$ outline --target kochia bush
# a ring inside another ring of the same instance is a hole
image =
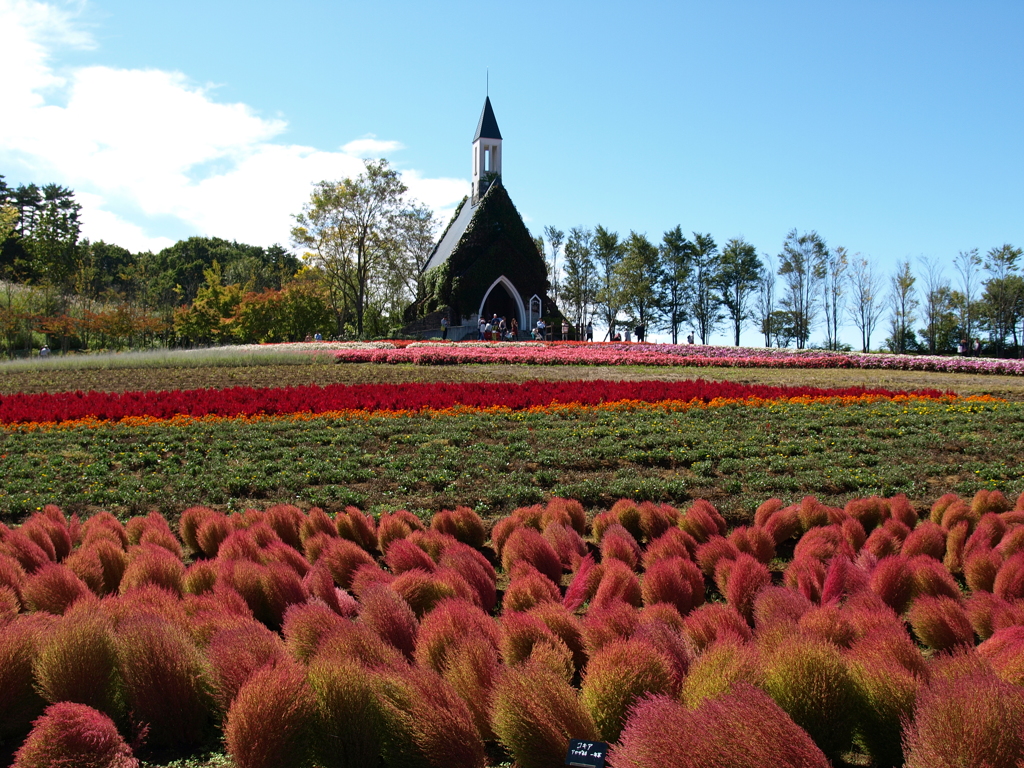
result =
[[[70,702],[52,704],[36,722],[30,734],[15,756],[12,768],[52,768],[60,766],[79,768],[137,768],[138,762],[111,719],[104,714],[86,705]]]

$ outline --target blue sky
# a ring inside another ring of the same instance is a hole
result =
[[[160,246],[194,233],[262,243],[287,242],[291,214],[298,212],[314,181],[359,173],[360,157],[382,154],[402,170],[413,193],[445,217],[470,184],[470,145],[490,70],[490,95],[504,139],[503,173],[506,186],[530,228],[604,225],[625,235],[633,229],[658,240],[669,227],[711,233],[719,242],[742,235],[764,253],[777,254],[789,229],[816,230],[830,243],[869,257],[887,274],[899,259],[927,257],[947,262],[961,250],[1024,243],[1024,45],[1024,5],[1018,2],[696,3],[519,2],[510,4],[379,2],[374,3],[91,0],[70,3],[0,0],[0,35],[10,67],[0,83],[0,170],[10,183],[59,181],[74,188],[85,206],[85,233],[136,249]]]

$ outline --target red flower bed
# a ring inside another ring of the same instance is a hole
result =
[[[650,381],[638,382],[617,381],[494,383],[411,383],[401,384],[305,386],[259,389],[244,387],[168,391],[102,392],[73,392],[8,395],[0,398],[0,424],[61,422],[89,418],[114,421],[129,417],[170,418],[177,415],[243,417],[261,414],[323,413],[348,410],[399,411],[464,407],[504,407],[516,410],[559,403],[591,405],[629,400],[645,402],[761,399],[770,400],[803,397],[844,397],[912,395],[927,398],[940,398],[944,394],[936,390],[921,390],[910,393],[857,387],[828,389],[808,387],[777,387],[697,380],[674,382]]]

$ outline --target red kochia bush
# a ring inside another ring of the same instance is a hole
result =
[[[412,659],[415,650],[418,625],[415,614],[404,599],[395,592],[384,585],[367,591],[362,600],[359,612],[359,619],[384,640],[402,652],[407,658]]]
[[[909,566],[907,559],[901,556],[881,558],[871,575],[870,584],[872,591],[879,595],[885,603],[898,613],[904,613],[914,594],[915,588],[913,574]]]
[[[434,515],[431,521],[431,527],[435,530],[454,536],[458,541],[476,548],[483,547],[486,540],[486,529],[483,522],[477,513],[468,507],[460,506],[453,510],[444,510]]]
[[[819,602],[821,598],[821,593],[826,575],[825,567],[820,560],[808,557],[793,559],[784,571],[784,580],[787,587],[798,592],[812,602]]]
[[[1010,556],[1003,562],[993,582],[993,593],[1006,600],[1010,600],[1024,598],[1024,552]]]
[[[550,768],[564,763],[570,739],[597,740],[598,735],[594,724],[580,703],[574,690],[564,678],[538,664],[529,662],[519,667],[509,667],[504,670],[495,688],[492,721],[494,731],[520,768]]]
[[[935,768],[939,766],[985,766],[989,768],[1015,768],[1024,754],[1024,734],[1020,726],[1024,716],[1024,689],[1001,680],[989,671],[974,671],[954,677],[938,676],[918,694],[913,717],[907,728],[904,738],[907,768]]]
[[[385,554],[384,561],[388,568],[396,575],[417,568],[430,572],[435,570],[436,564],[425,551],[407,538],[393,541]]]
[[[330,572],[336,583],[344,588],[349,588],[354,571],[361,566],[374,563],[373,557],[358,545],[346,539],[338,538],[332,538],[324,542],[324,547],[317,558],[310,558],[311,562],[322,563]]]
[[[451,656],[465,638],[472,636],[485,637],[493,647],[498,648],[500,630],[494,619],[483,612],[479,607],[468,601],[455,598],[450,598],[441,601],[423,620],[419,628],[415,653],[417,663],[441,673],[447,668]]]
[[[735,559],[740,553],[735,544],[725,537],[714,535],[697,547],[695,555],[696,561],[705,575],[709,576],[713,575],[720,561]]]
[[[725,520],[714,506],[702,499],[697,499],[679,520],[679,526],[699,542],[704,542],[714,535],[723,536],[726,532],[727,526]]]
[[[522,527],[514,530],[507,539],[502,550],[502,566],[508,572],[514,563],[523,559],[556,584],[561,580],[562,570],[561,562],[556,552],[540,533],[530,528]]]
[[[730,534],[728,538],[739,551],[751,555],[761,562],[766,564],[774,558],[776,550],[774,541],[771,537],[763,528],[742,526],[734,529]]]
[[[519,562],[513,569],[513,575],[509,585],[506,589],[503,600],[503,611],[525,611],[543,602],[560,602],[561,594],[558,588],[548,579],[531,566],[523,562]]]
[[[36,722],[28,738],[15,755],[12,768],[51,768],[64,766],[78,768],[136,768],[138,763],[113,722],[108,716],[86,705],[61,701],[50,706]]]
[[[973,644],[974,632],[966,612],[959,602],[947,596],[934,597],[925,595],[914,600],[908,613],[908,617],[915,634],[924,645],[939,651],[949,651],[961,645]]]
[[[6,530],[0,529],[0,554],[4,554],[15,558],[27,573],[32,573],[46,564],[53,562],[53,558],[48,555],[46,551],[19,530]]]
[[[639,579],[635,573],[628,565],[617,559],[611,559],[601,564],[601,578],[593,597],[592,607],[602,607],[614,601],[620,600],[638,608],[642,603],[642,593]]]
[[[166,549],[154,544],[144,544],[130,548],[128,553],[129,559],[118,589],[123,593],[146,584],[154,584],[180,596],[182,592],[182,583],[185,572],[185,566],[181,560]]]
[[[422,569],[416,568],[401,574],[388,585],[407,602],[419,619],[432,610],[439,601],[459,595],[454,587]]]
[[[316,701],[306,681],[303,668],[294,663],[285,661],[259,670],[243,685],[229,711],[224,726],[224,735],[227,751],[237,768],[302,768],[309,763],[316,724]]]
[[[629,531],[619,524],[613,524],[607,528],[601,540],[600,549],[602,561],[614,558],[622,561],[631,568],[635,570],[640,561],[640,548],[635,538]]]
[[[565,593],[562,604],[570,611],[576,611],[585,603],[593,598],[600,583],[603,572],[603,566],[596,564],[592,554],[587,553],[581,560]]]
[[[579,533],[569,525],[553,522],[546,526],[542,534],[558,555],[564,570],[574,571],[578,566],[581,559],[587,552],[586,545]]]
[[[771,583],[771,576],[765,565],[749,555],[742,553],[734,561],[722,561],[715,574],[716,583],[729,604],[753,626],[753,602],[758,592]]]
[[[488,614],[493,610],[497,602],[496,587],[496,574],[494,568],[483,554],[469,546],[461,543],[455,543],[446,548],[440,559],[439,564],[442,568],[447,568],[456,570],[470,586],[474,589],[478,596],[480,605]]]
[[[222,712],[227,712],[242,686],[259,670],[266,666],[280,663],[288,657],[280,636],[254,620],[243,620],[238,626],[224,629],[214,634],[206,651],[207,658],[210,664],[214,700]]]
[[[65,564],[50,563],[38,569],[27,578],[23,590],[23,600],[31,610],[46,611],[53,614],[62,614],[76,601],[92,594],[87,585],[69,568]]]
[[[338,513],[335,518],[335,528],[339,536],[355,542],[367,550],[373,550],[377,542],[376,526],[372,517],[353,506],[348,506],[343,511]]]
[[[684,620],[683,632],[693,646],[699,653],[718,640],[730,638],[744,642],[750,639],[752,634],[749,626],[742,616],[733,607],[720,603],[712,603],[705,605],[690,613]]]
[[[71,534],[66,521],[58,510],[57,517],[41,512],[37,512],[30,516],[20,527],[21,532],[37,543],[45,550],[52,553],[52,559],[59,562],[64,560],[71,552],[72,545]],[[50,505],[51,509],[58,509]]]
[[[829,768],[830,763],[808,736],[764,693],[751,685],[740,683],[730,692],[718,698],[706,701],[695,711],[689,712],[677,702],[666,696],[644,698],[631,712],[619,742],[609,752],[609,765],[616,768],[749,768],[764,766],[775,768]]]
[[[644,694],[670,694],[674,692],[673,678],[668,660],[650,644],[640,640],[617,640],[609,643],[595,653],[588,663],[581,688],[581,703],[591,717],[602,740],[611,743],[617,741],[625,720],[626,712]]]
[[[649,568],[653,564],[659,560],[674,557],[682,557],[686,559],[693,559],[698,546],[695,539],[678,527],[671,527],[663,534],[648,544],[644,551],[642,561],[645,568]]]
[[[692,561],[679,557],[675,557],[657,561],[650,566],[644,575],[642,587],[643,604],[667,603],[673,605],[683,616],[704,602],[704,579],[698,568]]]

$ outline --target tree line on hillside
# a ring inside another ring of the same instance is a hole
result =
[[[64,349],[298,340],[318,332],[337,338],[370,338],[392,335],[403,325],[403,311],[423,293],[423,268],[435,243],[436,223],[429,209],[410,198],[398,174],[383,160],[370,160],[359,177],[317,184],[296,219],[290,236],[301,257],[278,244],[265,248],[212,237],[190,237],[158,252],[133,253],[121,246],[81,238],[81,207],[72,190],[53,184],[9,187],[0,175],[0,343],[6,353],[30,349],[40,336]],[[742,329],[756,328],[767,346],[808,346],[813,331],[823,329],[825,348],[840,349],[840,328],[856,327],[864,352],[885,331],[884,347],[897,352],[952,353],[967,340],[983,338],[994,354],[1019,354],[1024,338],[1024,284],[1020,249],[1008,244],[982,254],[976,249],[957,254],[952,281],[935,259],[903,260],[890,275],[883,274],[869,259],[829,245],[817,232],[789,232],[777,257],[761,254],[741,236],[719,245],[711,234],[670,229],[657,244],[635,231],[625,238],[600,225],[591,229],[546,227],[536,244],[547,260],[552,298],[575,329],[595,321],[612,335],[617,326],[643,324],[649,331],[666,330],[675,344],[690,330],[705,344],[718,331],[727,331],[738,346]]]
[[[885,276],[872,261],[841,246],[830,247],[818,232],[789,231],[776,258],[760,253],[743,238],[731,238],[721,247],[710,234],[695,232],[688,238],[679,226],[664,233],[659,244],[634,231],[624,238],[600,225],[593,228],[575,227],[566,232],[549,225],[536,241],[547,262],[553,297],[574,328],[595,321],[606,327],[609,339],[621,325],[666,331],[677,344],[684,329],[691,329],[702,343],[708,343],[713,333],[726,330],[738,346],[742,328],[755,328],[767,346],[805,348],[818,327],[823,331],[825,349],[841,349],[840,329],[852,326],[859,332],[862,350],[867,353],[882,332],[889,333],[881,346],[891,351],[939,354],[970,350],[975,340],[985,339],[987,349],[997,355],[1020,354],[1024,336],[1024,279],[1021,249],[1006,243],[981,255],[977,249],[960,252],[953,262],[955,274],[951,281],[937,259],[921,258],[915,267],[908,258],[898,263],[892,273]]]

